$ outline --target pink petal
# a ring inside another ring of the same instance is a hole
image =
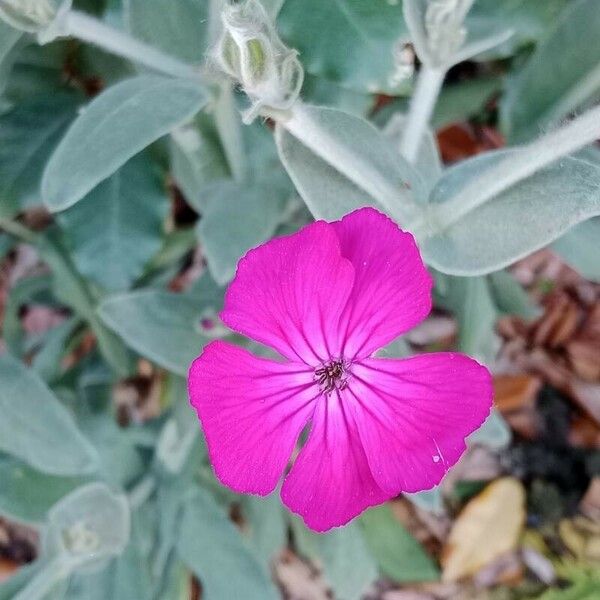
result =
[[[281,495],[283,502],[293,511],[302,516],[307,526],[316,531],[325,531],[333,527],[343,525],[370,506],[377,505],[390,498],[390,494],[382,491],[374,479],[359,437],[357,423],[338,392],[318,400],[313,418],[311,431],[308,440],[283,484]]]
[[[402,360],[380,359],[366,359],[352,366],[352,377],[344,391],[353,396],[355,403],[347,403],[353,413],[371,470],[379,486],[390,494],[421,491],[438,484],[448,469],[456,463],[466,448],[464,439],[482,424],[490,412],[493,395],[491,377],[487,369],[467,356],[451,353],[425,354]]]
[[[340,240],[342,256],[350,260],[355,270],[355,282],[348,304],[341,321],[341,333],[345,341],[343,355],[348,358],[368,356],[423,320],[431,311],[431,290],[433,282],[424,265],[412,235],[401,230],[391,219],[372,208],[364,208],[353,212],[339,221],[332,224]]]
[[[231,329],[272,347],[291,360],[299,360],[315,365],[337,351],[331,344],[337,337],[339,316],[347,301],[354,277],[352,265],[341,256],[339,241],[332,226],[322,221],[318,221],[289,236],[272,240],[249,252],[239,263],[235,278],[227,291],[222,319]]]
[[[188,386],[191,403],[197,412],[205,434],[211,463],[219,480],[237,492],[265,495],[273,491],[285,468],[300,433],[314,411],[314,401],[319,391],[315,384],[313,370],[302,363],[280,363],[256,357],[242,348],[220,341],[209,343],[190,368]]]

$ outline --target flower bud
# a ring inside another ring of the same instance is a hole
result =
[[[215,52],[217,60],[222,70],[239,82],[252,103],[252,108],[244,115],[247,122],[253,119],[262,107],[278,110],[285,110],[290,108],[297,98],[303,81],[303,69],[297,58],[297,52],[288,48],[282,43],[262,5],[256,0],[248,0],[243,3],[226,7],[222,15],[224,30]]]
[[[0,0],[0,18],[12,26],[23,31],[37,34],[40,44],[50,41],[60,34],[60,28],[59,24],[62,18],[71,8],[72,0]]]
[[[466,36],[466,30],[463,23],[468,12],[474,0],[430,0],[425,15],[425,29],[427,33],[429,53],[436,63],[442,64],[455,55],[464,43]]]

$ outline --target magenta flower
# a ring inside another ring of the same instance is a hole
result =
[[[488,370],[469,357],[455,353],[424,354],[405,359],[374,358],[375,352],[423,320],[430,313],[432,280],[423,263],[413,237],[375,209],[362,208],[333,223],[318,221],[289,236],[275,239],[251,251],[239,263],[237,273],[226,294],[222,320],[229,328],[273,348],[284,358],[278,361],[258,358],[242,348],[220,341],[211,342],[192,364],[189,375],[189,394],[203,427],[212,464],[219,481],[238,492],[265,495],[273,491],[286,468],[301,432],[310,423],[308,439],[281,487],[281,500],[316,532],[343,525],[366,509],[404,492],[415,492],[434,487],[465,450],[465,437],[480,426],[489,413],[492,401],[491,379]]]

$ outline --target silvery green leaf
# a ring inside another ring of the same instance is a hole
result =
[[[427,554],[421,545],[394,516],[389,503],[369,509],[360,516],[359,521],[368,545],[376,560],[383,575],[399,582],[436,581],[439,577],[439,572],[433,560]]]
[[[15,600],[19,592],[24,589],[31,580],[35,578],[43,568],[44,564],[42,560],[37,560],[33,562],[22,566],[13,574],[7,579],[0,583],[0,600]]]
[[[125,21],[127,28],[134,37],[143,41],[183,60],[200,64],[204,62],[206,56],[208,39],[207,27],[209,20],[209,8],[210,2],[206,0],[178,0],[174,2],[170,0],[124,0]]]
[[[196,119],[173,130],[170,137],[170,153],[172,174],[187,200],[197,210],[202,212],[205,206],[206,198],[205,189],[207,185],[216,180],[228,178],[230,174],[228,164],[214,122],[202,113]]]
[[[488,281],[494,301],[499,311],[509,315],[517,315],[526,318],[532,318],[539,315],[540,309],[534,303],[532,299],[522,286],[510,273],[504,270],[493,273],[488,276]]]
[[[477,79],[462,81],[444,86],[441,92],[433,114],[431,125],[433,129],[437,130],[454,122],[467,120],[475,115],[480,113],[487,101],[500,91],[503,81],[497,77],[483,77]]]
[[[464,61],[476,59],[479,56],[485,54],[489,51],[509,41],[515,34],[514,30],[510,29],[506,29],[498,31],[483,32],[479,37],[470,36],[459,50],[453,55],[450,67]]]
[[[444,280],[443,293],[440,293],[439,286],[436,286],[436,303],[454,313],[459,323],[459,334],[458,345],[460,350],[480,360],[490,362],[494,359],[499,348],[499,341],[494,332],[498,311],[491,293],[489,283],[485,277],[463,277],[445,276]]]
[[[74,261],[81,273],[106,289],[111,291],[128,289],[142,273],[146,264],[160,248],[164,221],[169,207],[163,184],[156,173],[149,156],[140,154],[129,161],[121,168],[95,188],[81,201],[59,215],[59,222],[67,236]]]
[[[113,560],[102,570],[90,573],[73,574],[70,579],[68,589],[63,600],[152,600],[152,579],[144,545],[144,534],[141,530],[148,527],[134,512],[132,516],[132,528],[130,540],[122,554]]]
[[[371,94],[347,88],[337,83],[324,78],[306,73],[302,90],[302,99],[308,103],[321,106],[329,106],[337,108],[354,115],[364,117],[369,111],[373,103],[373,98]]]
[[[41,203],[40,184],[43,171],[48,159],[70,122],[74,119],[79,101],[77,96],[65,92],[30,96],[0,116],[0,215],[9,216],[21,210]]]
[[[209,268],[216,282],[223,285],[232,279],[235,273],[237,263],[247,251],[259,245],[272,237],[278,225],[283,219],[283,212],[289,193],[285,186],[278,186],[276,182],[271,180],[268,184],[252,184],[227,181],[211,186],[207,193],[207,204],[197,228],[198,235],[205,253]]]
[[[570,230],[563,236],[553,243],[552,249],[560,255],[562,259],[586,278],[600,283],[600,217],[595,217],[577,225]]]
[[[14,47],[23,34],[19,31],[10,26],[4,22],[0,21],[0,65],[2,64],[6,57]]]
[[[357,600],[362,597],[367,587],[377,579],[377,566],[375,560],[366,543],[360,523],[356,521],[322,534],[317,534],[308,529],[298,517],[292,515],[291,522],[296,548],[302,555],[310,559],[316,560],[323,565],[323,571],[325,578],[332,588],[336,597],[352,600]]]
[[[436,514],[443,515],[444,511],[443,496],[439,485],[429,490],[413,493],[404,493],[403,496],[407,498],[411,503],[423,510]]]
[[[0,480],[2,484],[0,488],[0,514],[21,522],[32,523],[44,523],[47,512],[58,500],[83,483],[82,477],[63,477],[49,475],[33,469],[24,463],[9,457],[1,457],[0,462]]]
[[[281,159],[297,189],[315,218],[334,220],[362,206],[371,205],[391,215],[401,224],[417,211],[414,199],[425,194],[424,185],[418,173],[401,157],[391,141],[367,121],[335,109],[308,106],[295,109],[295,117],[276,127],[276,139]]]
[[[467,44],[473,37],[477,38],[490,33],[510,29],[516,33],[506,42],[484,55],[486,60],[509,57],[515,54],[520,48],[529,44],[536,43],[546,37],[549,29],[553,27],[562,9],[568,4],[570,0],[476,0],[465,20],[465,24],[467,31]]]
[[[107,560],[122,553],[128,542],[130,533],[130,511],[126,497],[122,494],[113,492],[109,487],[102,483],[90,483],[75,490],[60,500],[48,513],[47,526],[43,534],[42,543],[46,556],[62,556],[72,569],[98,570],[107,564]]]
[[[60,22],[71,8],[72,0],[0,0],[0,18],[13,27],[22,31],[37,34],[41,44],[51,40],[62,28]]]
[[[369,93],[394,89],[390,82],[395,70],[393,48],[398,41],[406,38],[406,28],[403,21],[401,3],[387,0],[337,0],[333,2],[324,2],[320,0],[286,0],[279,14],[277,25],[284,41],[300,52],[304,68],[309,73],[341,84],[345,87]]]
[[[139,76],[121,82],[109,88],[97,97],[86,107],[67,132],[47,164],[42,181],[42,198],[51,211],[64,210],[78,201],[140,151],[190,118],[200,110],[207,100],[206,94],[198,82],[155,76]]]
[[[503,127],[511,142],[515,143],[531,139],[590,101],[600,97],[600,46],[597,41],[600,28],[600,13],[597,0],[579,0],[568,5],[557,20],[554,29],[546,39],[540,43],[521,72],[508,86],[507,92],[501,105],[501,114]]]
[[[95,308],[95,300],[86,283],[74,267],[71,258],[65,250],[55,230],[50,232],[39,245],[38,249],[44,261],[51,267],[54,293],[57,298],[71,308],[88,322],[97,339],[99,349],[107,362],[116,372],[123,376],[127,376],[131,371],[131,358],[122,341],[104,326],[96,315]]]
[[[436,139],[432,131],[428,128],[419,147],[419,152],[414,165],[415,169],[418,171],[426,185],[427,189],[431,189],[442,174],[443,167]],[[399,152],[401,137],[406,125],[407,118],[405,114],[400,113],[396,113],[389,120],[383,132],[392,139]]]
[[[100,460],[99,474],[103,481],[118,487],[130,486],[140,478],[144,472],[145,464],[129,430],[118,427],[114,419],[107,419],[104,414],[88,415],[81,419],[81,429],[86,436],[96,447]],[[112,386],[105,390],[105,402],[110,402],[112,398]]]
[[[2,418],[0,422],[0,449],[22,460],[32,467],[48,474],[68,476],[93,473],[98,467],[98,456],[95,450],[80,432],[68,411],[37,376],[20,362],[9,355],[5,355],[0,358],[0,403]]]
[[[0,94],[4,89],[6,79],[11,69],[14,57],[14,50],[21,39],[23,34],[0,20]]]
[[[51,382],[59,376],[61,372],[61,364],[66,352],[67,343],[75,331],[81,324],[81,320],[75,317],[71,317],[48,332],[44,340],[42,348],[38,350],[31,364],[32,368],[44,381]]]
[[[210,299],[204,300],[193,294],[176,294],[159,290],[147,289],[110,297],[99,306],[99,315],[104,323],[123,338],[128,345],[144,356],[156,362],[163,367],[183,376],[187,375],[188,366],[211,338],[215,330],[204,329],[201,320],[205,317],[214,319],[219,306]],[[219,327],[216,323],[217,334],[222,335]]]
[[[287,529],[284,511],[278,494],[274,493],[266,497],[245,496],[240,499],[250,531],[249,544],[254,550],[254,554],[268,569],[271,563],[287,545]]]
[[[280,597],[269,577],[268,572],[253,555],[241,534],[205,490],[196,487],[194,494],[190,495],[184,507],[177,544],[177,552],[180,558],[200,580],[207,598],[243,598],[247,600],[275,600]]]
[[[496,451],[506,448],[509,444],[512,438],[511,430],[504,419],[497,410],[492,410],[490,415],[479,429],[472,433],[468,438],[468,445],[479,444],[484,445]]]
[[[600,214],[600,167],[577,159],[567,157],[521,181],[466,214],[458,221],[446,227],[431,220],[431,229],[428,236],[420,239],[421,249],[426,262],[440,271],[456,275],[471,276],[489,273],[500,269],[552,242],[578,223]],[[446,171],[432,192],[430,202],[434,215],[438,205],[441,209],[446,199],[459,195],[461,190],[478,178],[483,172],[504,159],[518,160],[520,150],[505,150],[489,153],[470,159]]]

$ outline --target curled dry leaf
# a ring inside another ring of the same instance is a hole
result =
[[[473,575],[503,555],[512,552],[517,546],[518,539],[525,520],[525,492],[521,483],[513,478],[505,477],[495,481],[467,504],[455,522],[443,551],[441,561],[443,568],[442,581],[456,581]]]
[[[591,520],[584,517],[576,517],[572,519],[563,519],[559,525],[559,534],[562,541],[569,550],[577,559],[600,568],[600,522]]]
[[[507,375],[498,375],[494,377],[494,399],[495,405],[512,429],[526,439],[536,438],[540,428],[539,414],[536,409],[536,400],[542,386],[542,380],[538,377],[527,374]]]

